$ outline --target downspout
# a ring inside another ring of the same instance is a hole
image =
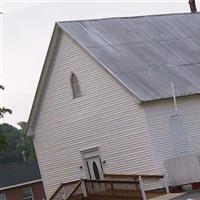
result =
[[[172,117],[176,116],[178,113],[177,103],[175,93],[174,84],[175,83],[171,82],[171,87],[172,93],[174,104],[175,113],[170,117]]]

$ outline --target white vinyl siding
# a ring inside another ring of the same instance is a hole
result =
[[[174,105],[172,99],[166,100],[162,100],[148,103],[144,104],[145,112],[154,153],[156,159],[157,167],[158,172],[164,173],[164,161],[167,159],[191,153],[200,152],[200,96],[192,96],[177,98],[178,114],[174,116]]]
[[[90,57],[84,50],[79,47],[70,39],[65,35],[61,35],[59,41],[52,68],[49,72],[45,90],[41,102],[34,130],[35,134],[34,139],[34,143],[45,189],[48,198],[54,192],[61,182],[65,182],[86,177],[84,169],[79,169],[83,164],[80,151],[86,149],[94,147],[99,147],[101,159],[107,163],[103,165],[105,173],[155,173],[155,168],[153,158],[152,150],[149,143],[149,139],[144,119],[144,113],[143,108],[139,106],[133,95],[132,95]],[[70,75],[72,71],[77,75],[81,89],[82,96],[80,98],[72,99],[72,95],[70,81]]]

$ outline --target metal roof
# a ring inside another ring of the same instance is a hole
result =
[[[85,49],[107,70],[122,83],[142,101],[147,101],[172,97],[171,82],[174,82],[175,92],[175,96],[184,96],[200,93],[200,13],[187,13],[183,14],[178,14],[136,17],[116,18],[63,22],[58,22],[59,26]]]
[[[32,181],[41,179],[41,177],[38,164],[36,161],[32,161],[30,162],[16,163],[12,163],[4,164],[0,165],[0,189],[6,187],[20,184]]]

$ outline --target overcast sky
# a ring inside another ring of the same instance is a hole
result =
[[[30,111],[39,78],[54,25],[56,21],[63,21],[80,19],[101,18],[118,16],[133,16],[155,14],[173,13],[190,12],[188,4],[188,0],[166,0],[154,1],[150,0],[130,1],[122,1],[118,0],[114,1],[92,1],[84,2],[84,0],[80,1],[67,1],[57,2],[59,1],[48,3],[51,1],[34,1],[28,0],[20,2],[16,0],[11,1],[7,0],[1,0],[0,12],[4,12],[1,16],[1,42],[0,40],[1,48],[0,60],[1,68],[1,82],[5,87],[5,91],[1,92],[1,96],[3,96],[3,106],[7,106],[13,110],[13,115],[6,115],[3,121],[15,125],[20,121],[27,121]],[[200,10],[200,2],[197,0],[197,6]]]

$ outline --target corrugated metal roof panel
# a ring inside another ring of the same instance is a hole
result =
[[[118,18],[112,18],[106,19],[63,22],[57,24],[82,46],[100,63],[118,79],[142,101],[147,101],[172,97],[171,86],[171,82],[174,82],[176,96],[183,96],[200,93],[200,17],[200,13],[194,14],[180,14],[138,17]]]

